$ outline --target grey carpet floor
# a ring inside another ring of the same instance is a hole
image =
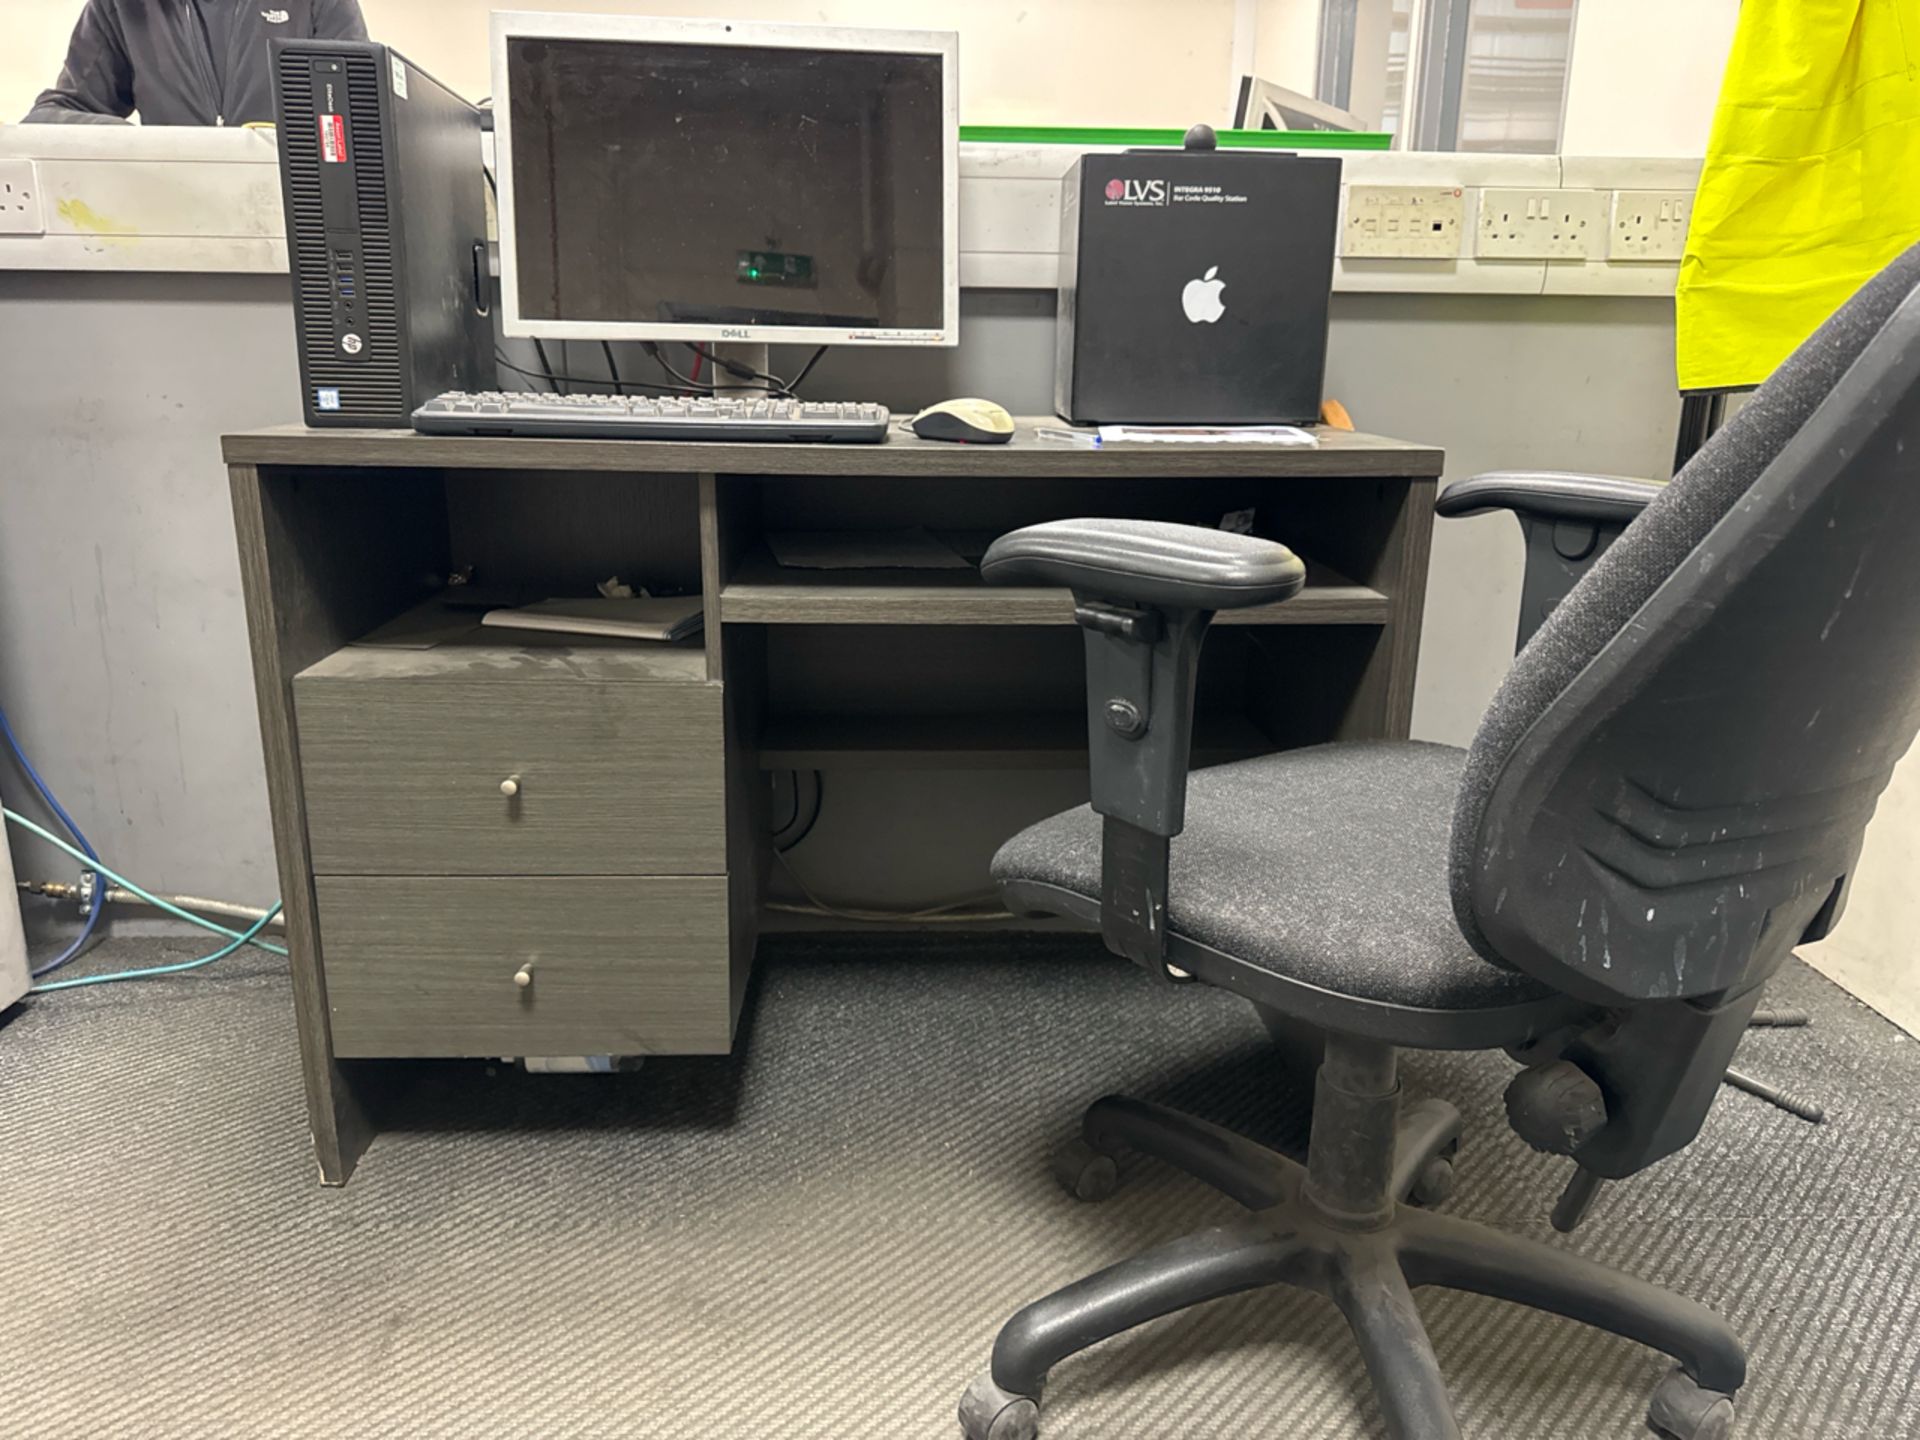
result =
[[[318,1188],[304,1132],[287,978],[270,957],[241,958],[190,977],[40,997],[0,1024],[0,1432],[10,1436],[806,1437],[950,1440],[954,1404],[1002,1320],[1027,1299],[1176,1233],[1233,1217],[1235,1208],[1179,1175],[1142,1163],[1107,1205],[1079,1206],[1055,1190],[1045,1162],[1084,1102],[1116,1088],[1190,1108],[1273,1143],[1298,1144],[1305,1114],[1268,1065],[1262,1028],[1243,1002],[1198,988],[1170,994],[1095,951],[1018,938],[918,946],[872,939],[769,944],[736,1057],[655,1062],[631,1077],[541,1077],[473,1063],[431,1065],[345,1191]],[[1748,1337],[1754,1364],[1738,1434],[1747,1437],[1920,1437],[1920,1238],[1915,1228],[1920,1047],[1810,971],[1794,966],[1771,997],[1815,1012],[1812,1030],[1753,1033],[1742,1055],[1749,1069],[1825,1100],[1833,1120],[1818,1129],[1729,1090],[1689,1151],[1609,1195],[1572,1246],[1713,1303]],[[1270,1291],[1168,1319],[1062,1364],[1047,1395],[1046,1440],[1330,1440],[1383,1434],[1345,1328],[1318,1298]],[[1634,1345],[1493,1301],[1426,1290],[1421,1301],[1467,1437],[1640,1437],[1644,1401],[1666,1363]],[[1501,1120],[1502,1057],[1409,1055],[1408,1092],[1447,1094],[1469,1118],[1456,1213],[1542,1237],[1562,1168],[1523,1149]],[[110,969],[192,954],[193,941],[113,941],[88,963]]]

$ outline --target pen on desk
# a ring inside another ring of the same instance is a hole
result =
[[[1056,427],[1036,427],[1033,433],[1036,439],[1056,441],[1075,445],[1085,448],[1100,448],[1101,438],[1097,432]]]

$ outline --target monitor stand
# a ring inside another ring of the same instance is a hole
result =
[[[713,356],[763,375],[768,373],[768,347],[765,343],[728,342],[707,347]],[[764,382],[739,378],[730,373],[721,365],[712,365],[711,381],[715,395],[749,396],[753,394],[765,394],[767,388]]]

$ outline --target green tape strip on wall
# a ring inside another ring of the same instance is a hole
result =
[[[1174,128],[1079,127],[961,125],[960,137],[963,141],[1009,145],[1061,144],[1084,147],[1181,146],[1185,132]],[[1365,132],[1239,130],[1225,129],[1216,132],[1219,148],[1300,150],[1321,149],[1384,151],[1392,147],[1390,134]]]

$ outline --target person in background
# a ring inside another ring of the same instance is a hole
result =
[[[276,38],[368,39],[358,0],[86,0],[57,82],[38,97],[25,123],[122,123],[135,111],[145,125],[241,125],[274,120],[269,42]]]

